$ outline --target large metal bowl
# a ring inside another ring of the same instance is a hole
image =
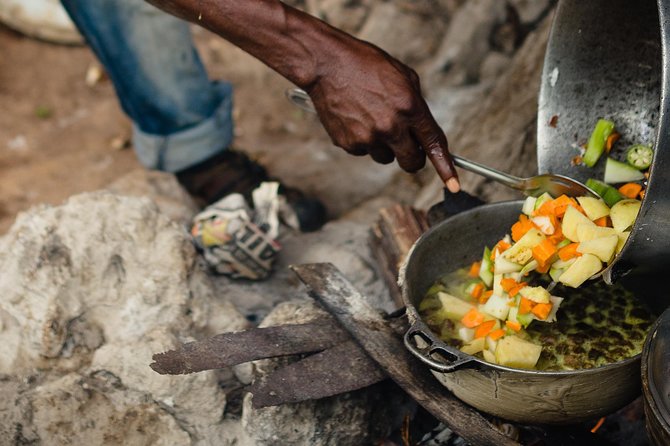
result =
[[[663,285],[670,268],[667,256],[670,243],[670,177],[665,171],[670,163],[670,0],[560,0],[557,9],[546,53],[539,100],[537,141],[539,171],[565,175],[584,181],[590,178],[603,179],[605,162],[602,158],[594,168],[572,165],[571,160],[578,153],[578,144],[587,139],[597,119],[605,117],[614,121],[623,138],[613,148],[613,156],[621,158],[631,144],[639,143],[654,145],[655,154],[642,207],[628,242],[604,275],[605,282],[613,283],[629,273],[632,277],[629,287],[636,286],[636,294],[645,300],[659,313],[670,303],[665,295],[659,296],[656,290]],[[555,116],[558,125],[549,125]]]
[[[642,367],[641,371],[648,433],[653,442],[658,446],[670,444],[670,310],[666,310],[652,327],[644,347],[642,355]]]
[[[561,372],[547,372],[515,369],[492,364],[463,353],[439,340],[421,319],[417,310],[418,304],[434,281],[446,272],[453,271],[478,259],[481,251],[472,248],[495,244],[518,218],[522,204],[521,200],[480,206],[452,217],[435,226],[418,240],[410,252],[400,274],[403,298],[411,326],[405,337],[405,344],[414,355],[429,366],[439,381],[463,401],[484,412],[517,422],[544,424],[565,424],[588,420],[610,413],[632,401],[640,392],[640,354],[629,359],[598,368]]]

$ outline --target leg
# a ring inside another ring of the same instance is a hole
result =
[[[132,120],[134,128],[134,144],[139,160],[148,168],[177,172],[192,166],[221,152],[231,143],[233,134],[232,109],[232,87],[226,83],[210,82],[193,44],[188,24],[161,11],[141,0],[61,0],[64,6],[107,71],[114,85],[122,107]]]

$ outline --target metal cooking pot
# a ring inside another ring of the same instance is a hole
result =
[[[670,310],[666,310],[652,327],[644,347],[642,355],[642,383],[644,394],[647,430],[652,441],[658,446],[670,444]]]
[[[453,271],[471,263],[480,257],[479,247],[494,244],[518,218],[523,202],[515,201],[480,206],[452,217],[435,226],[418,240],[410,252],[400,274],[403,298],[411,326],[405,337],[405,345],[418,358],[430,367],[437,379],[463,401],[482,411],[510,420],[526,423],[551,424],[565,424],[591,419],[610,413],[632,401],[640,393],[640,356],[598,368],[563,372],[549,372],[515,369],[492,364],[463,353],[441,341],[420,318],[417,310],[418,304],[434,281],[446,272]]]
[[[620,280],[657,311],[668,306],[667,294],[659,294],[670,271],[670,175],[663,175],[670,158],[670,47],[670,0],[638,0],[560,0],[547,50],[541,87],[538,118],[538,171],[562,174],[581,180],[603,177],[603,160],[593,169],[572,165],[571,160],[578,152],[578,143],[588,137],[597,119],[604,116],[614,121],[624,138],[617,145],[622,151],[632,143],[654,144],[655,153],[645,198],[631,235],[623,250],[603,276],[608,284]],[[420,318],[416,306],[433,282],[444,273],[458,269],[478,259],[480,247],[494,244],[518,218],[522,202],[509,202],[482,206],[455,216],[435,226],[415,243],[399,275],[411,327],[405,337],[405,344],[411,352],[430,367],[434,375],[459,398],[478,409],[506,419],[527,423],[561,424],[582,421],[610,413],[634,399],[640,392],[640,356],[598,368],[563,372],[545,372],[514,369],[488,363],[448,346],[437,338]],[[669,354],[665,342],[651,359],[650,371],[666,379]],[[655,387],[666,395],[669,387]],[[649,378],[650,386],[661,384]]]
[[[622,136],[615,149],[623,152],[633,143],[651,144],[656,148],[645,197],[637,220],[627,244],[605,273],[605,281],[610,284],[631,273],[625,284],[648,302],[659,313],[668,305],[667,296],[658,296],[658,277],[665,278],[670,269],[670,175],[664,174],[670,161],[670,52],[670,0],[561,0],[558,5],[546,53],[540,93],[537,134],[539,171],[563,174],[585,182],[589,178],[603,179],[605,161],[601,160],[594,169],[570,164],[572,159],[578,152],[577,144],[587,139],[597,119],[603,117],[613,120]],[[556,127],[549,124],[554,115],[558,117]]]

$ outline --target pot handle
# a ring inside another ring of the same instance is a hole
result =
[[[459,351],[446,348],[439,342],[429,330],[424,329],[417,324],[413,324],[404,335],[404,343],[406,347],[414,356],[434,370],[445,373],[450,373],[467,367],[469,368],[478,363],[474,358]],[[424,347],[418,346],[415,337],[418,337],[427,345]],[[432,357],[434,353],[440,354],[444,359],[439,360]]]

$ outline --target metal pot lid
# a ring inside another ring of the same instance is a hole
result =
[[[669,39],[670,2],[650,0],[631,1],[627,0],[599,1],[561,0],[558,6],[545,58],[539,101],[537,142],[539,172],[549,172],[567,175],[583,181],[589,178],[603,179],[604,159],[592,169],[573,165],[571,161],[579,152],[579,144],[587,140],[598,118],[605,117],[614,121],[623,138],[616,145],[621,152],[634,143],[652,144],[655,148],[655,155],[643,204],[631,236],[623,251],[604,277],[609,284],[631,271],[649,276],[661,271],[670,271],[670,199],[670,175],[658,175],[670,161],[670,99],[667,94],[670,83],[670,78],[666,70],[670,57],[662,51]]]

